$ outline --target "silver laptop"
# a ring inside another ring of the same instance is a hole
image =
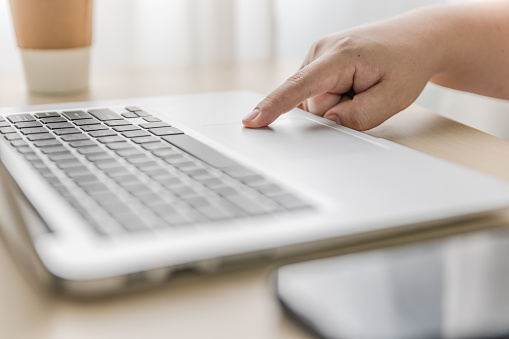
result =
[[[9,246],[47,283],[67,293],[78,295],[104,294],[164,282],[183,269],[212,270],[236,261],[261,257],[276,257],[336,243],[339,247],[351,241],[367,240],[422,228],[455,218],[475,215],[501,209],[509,205],[509,186],[502,182],[390,142],[357,132],[297,109],[281,117],[269,127],[256,130],[242,128],[241,119],[263,96],[252,92],[239,91],[170,97],[61,104],[0,110],[0,151],[4,200],[2,208],[2,231]]]

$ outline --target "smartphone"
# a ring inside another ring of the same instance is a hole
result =
[[[443,239],[368,251],[283,266],[277,270],[275,282],[278,299],[288,313],[320,338],[359,339],[448,338],[455,339],[478,338],[509,338],[509,227],[495,230],[459,235]]]

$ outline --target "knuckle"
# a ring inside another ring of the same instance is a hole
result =
[[[287,79],[287,81],[290,85],[301,86],[305,81],[306,76],[306,72],[304,70],[300,70],[294,74]]]
[[[340,39],[334,44],[333,49],[337,51],[351,50],[357,46],[357,39],[353,36],[345,36]]]
[[[316,56],[323,47],[327,44],[328,40],[326,37],[322,37],[313,43],[310,48],[310,55],[314,57],[315,56]]]

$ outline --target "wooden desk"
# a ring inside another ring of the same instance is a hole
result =
[[[147,337],[180,338],[307,338],[311,336],[285,317],[273,295],[270,277],[272,269],[282,262],[262,263],[218,274],[180,276],[164,286],[149,290],[96,301],[75,301],[44,294],[32,286],[18,270],[2,242],[0,242],[0,338],[38,338],[42,339],[79,338],[143,338]],[[238,89],[251,89],[266,93],[292,73],[298,67],[298,61],[245,64],[225,64],[190,67],[169,67],[165,69],[106,71],[94,73],[89,92],[60,96],[44,96],[26,92],[22,77],[16,76],[0,79],[0,106],[17,106],[66,101],[76,101],[159,95],[167,95],[193,92]],[[416,107],[401,113],[369,133],[492,175],[509,182],[509,143]],[[413,235],[369,245],[379,246],[402,241],[407,241],[501,224],[509,220],[509,216],[502,214],[481,223],[477,221],[465,222],[427,234]],[[367,247],[359,246],[339,251],[358,250]]]

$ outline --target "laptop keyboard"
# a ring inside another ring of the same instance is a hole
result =
[[[143,231],[172,227],[181,227],[197,224],[283,213],[312,207],[308,203],[282,186],[243,166],[169,124],[162,121],[136,106],[127,106],[120,114],[108,108],[15,114],[0,118],[0,135],[25,157],[38,172],[81,213],[96,233],[107,236],[121,233]]]

